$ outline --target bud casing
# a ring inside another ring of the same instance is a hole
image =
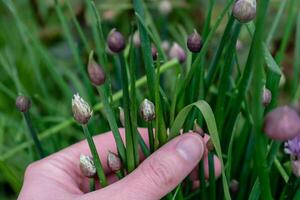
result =
[[[121,170],[122,166],[121,160],[120,159],[118,155],[114,153],[109,151],[108,153],[107,160],[107,164],[110,170],[114,172],[117,172]]]
[[[78,93],[74,95],[72,101],[72,106],[73,116],[75,120],[79,123],[83,125],[87,124],[92,115],[92,111],[90,108],[90,107],[86,101],[80,97]]]
[[[105,82],[106,78],[106,77],[105,73],[102,67],[93,59],[91,59],[88,64],[88,73],[90,81],[96,86],[100,86],[101,85]]]
[[[239,22],[243,23],[247,23],[254,19],[256,15],[256,0],[236,0],[235,4],[234,4],[232,12],[234,16]]]
[[[109,49],[114,53],[119,53],[124,50],[125,46],[125,40],[123,36],[120,32],[116,31],[116,29],[112,29],[109,34],[108,37],[107,41]]]
[[[153,103],[147,99],[144,99],[140,106],[140,113],[141,117],[145,120],[143,121],[149,122],[154,120],[155,118],[155,107]]]
[[[95,176],[96,174],[96,169],[94,164],[93,159],[92,157],[81,154],[80,157],[80,169],[83,175],[90,178]]]

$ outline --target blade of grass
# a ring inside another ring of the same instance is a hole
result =
[[[291,101],[295,103],[297,99],[296,100],[296,95],[298,87],[299,77],[300,59],[300,23],[300,14],[299,12],[297,19],[297,23],[295,39],[296,43],[295,41],[294,61],[293,74],[292,88],[291,93]]]
[[[200,100],[183,108],[179,113],[176,118],[170,131],[169,139],[173,138],[178,135],[180,130],[184,123],[189,113],[192,109],[194,106],[201,111],[202,114],[204,118],[213,143],[217,154],[219,158],[221,163],[222,175],[222,181],[225,199],[231,199],[230,195],[226,176],[224,166],[220,141],[217,127],[214,115],[208,103],[202,100]]]

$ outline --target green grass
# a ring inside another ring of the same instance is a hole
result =
[[[168,15],[162,15],[158,9],[160,1],[127,0],[121,3],[117,0],[95,1],[91,0],[67,1],[53,1],[51,5],[43,1],[38,1],[38,11],[33,12],[33,6],[26,0],[19,1],[1,0],[0,5],[0,187],[0,199],[16,199],[21,187],[26,166],[34,161],[45,152],[49,155],[85,138],[81,128],[72,118],[71,103],[72,94],[79,92],[92,106],[94,114],[89,123],[90,136],[112,130],[125,171],[131,172],[140,164],[138,151],[140,147],[146,157],[172,138],[179,135],[181,129],[189,131],[195,119],[210,137],[214,145],[214,150],[208,154],[210,173],[215,165],[211,156],[215,153],[219,157],[222,167],[221,178],[211,176],[208,180],[204,181],[203,160],[199,164],[199,178],[201,182],[199,189],[191,190],[191,183],[188,178],[167,195],[166,199],[290,199],[299,199],[299,182],[291,172],[289,156],[284,153],[282,142],[273,141],[265,136],[262,130],[264,116],[271,110],[280,105],[297,105],[300,97],[299,80],[300,50],[300,3],[296,0],[275,1],[263,0],[257,1],[257,14],[255,20],[247,24],[241,24],[232,16],[231,11],[234,0],[190,1],[172,0],[172,12]],[[107,79],[104,85],[96,88],[89,82],[86,65],[93,50],[95,59],[104,69]],[[127,46],[122,54],[113,55],[107,51],[106,37],[113,27],[125,36]],[[29,133],[20,113],[15,108],[15,98],[20,94],[28,96],[32,99],[31,117]],[[187,61],[181,65],[176,59],[170,60],[162,45],[164,41],[175,42],[181,45],[187,54]],[[151,124],[144,122],[138,114],[139,105],[146,97],[155,104],[156,118]],[[196,54],[189,53],[186,44],[187,35],[191,34],[194,28],[201,34],[204,43],[201,51]],[[137,127],[155,128],[155,137],[150,139],[154,141],[149,150],[138,131]],[[125,112],[125,126],[126,138],[125,145],[121,140],[119,130],[121,126],[117,109],[120,105]],[[264,85],[272,91],[272,103],[265,109],[261,103],[262,89]],[[135,48],[131,36],[138,29],[142,46]],[[239,189],[235,195],[230,190],[230,182],[234,179],[240,183]],[[159,58],[154,62],[151,50],[152,45],[156,46]],[[280,87],[280,79],[284,75],[287,83]],[[239,39],[243,44],[241,49],[236,49],[236,43]],[[100,173],[102,184],[106,185],[105,175]],[[38,135],[33,141],[29,136],[30,132]],[[40,23],[36,16],[42,16],[45,23]]]

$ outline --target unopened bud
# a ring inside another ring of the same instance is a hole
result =
[[[105,73],[101,66],[93,59],[91,59],[88,64],[88,73],[90,81],[96,86],[102,85],[105,82],[106,78]]]
[[[205,135],[204,131],[203,130],[199,125],[197,122],[197,120],[194,121],[193,131],[197,133],[201,136],[204,137]]]
[[[207,147],[208,151],[213,151],[214,149],[214,145],[211,139],[211,138],[207,141],[206,145],[206,149]]]
[[[163,40],[165,41],[162,41],[161,45],[162,49],[166,52],[168,52],[170,48],[170,44],[167,40]]]
[[[300,119],[296,111],[291,108],[287,106],[283,106],[277,108],[273,110],[267,114],[264,120],[264,126],[263,128],[266,135],[272,139],[281,141],[285,141],[293,138],[297,136],[300,132]]]
[[[195,29],[194,32],[190,35],[188,37],[187,42],[187,46],[188,48],[191,52],[196,53],[200,52],[200,51],[202,47],[202,39],[201,37]]]
[[[147,99],[146,99],[141,103],[140,108],[140,114],[143,119],[147,122],[153,121],[155,118],[155,107],[153,103]]]
[[[272,94],[270,90],[265,87],[263,89],[262,102],[265,108],[266,107],[270,104],[270,103],[272,99]]]
[[[186,58],[186,54],[184,50],[175,42],[174,42],[169,52],[169,57],[173,59],[174,58],[178,59],[180,63],[181,63],[185,62]]]
[[[73,116],[76,121],[81,124],[87,124],[92,115],[92,111],[91,111],[90,107],[87,102],[80,97],[78,93],[74,95],[72,101],[72,106]]]
[[[109,151],[108,153],[107,160],[107,164],[110,170],[114,172],[117,172],[121,170],[122,166],[121,161],[117,154],[114,153]]]
[[[153,60],[157,60],[158,54],[157,50],[155,46],[152,46],[151,51]]]
[[[162,0],[159,5],[159,10],[162,15],[167,15],[171,13],[172,9],[172,5],[170,1],[168,0]]]
[[[135,46],[136,47],[140,47],[141,43],[140,38],[139,31],[136,31],[133,36],[133,42]]]
[[[31,105],[31,101],[25,96],[18,96],[16,100],[16,105],[17,109],[21,112],[26,112],[30,109]]]
[[[118,53],[122,51],[123,49],[124,51],[125,45],[125,41],[123,35],[119,32],[115,30],[117,29],[112,29],[109,34],[108,37],[107,41],[109,49],[114,53]]]
[[[122,126],[125,127],[125,118],[124,111],[122,107],[119,107],[119,119],[121,123]]]
[[[232,181],[231,179],[230,186],[230,191],[235,194],[236,193],[238,192],[239,188],[239,182],[237,180],[233,179]]]
[[[96,170],[92,157],[81,154],[80,157],[80,169],[83,175],[87,177],[94,177],[96,174]]]
[[[234,5],[233,7],[233,11],[232,11],[235,18],[242,23],[246,23],[249,22],[255,18],[256,14],[256,0],[237,0]]]

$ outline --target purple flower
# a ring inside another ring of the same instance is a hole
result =
[[[300,159],[300,133],[299,135],[292,139],[287,141],[286,143],[285,141],[284,147],[285,147],[284,149],[285,153],[292,155],[290,156],[292,157]]]

